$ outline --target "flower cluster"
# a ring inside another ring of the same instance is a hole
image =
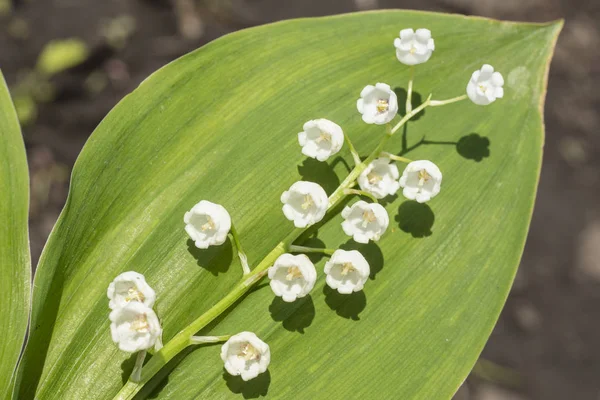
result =
[[[297,137],[302,154],[322,162],[339,153],[346,142],[353,157],[355,167],[341,185],[329,196],[317,182],[296,181],[280,197],[283,214],[296,228],[290,239],[282,242],[252,271],[249,265],[230,215],[222,205],[202,200],[184,214],[185,231],[198,249],[222,245],[230,234],[236,246],[244,274],[243,278],[230,295],[223,300],[230,306],[264,276],[268,276],[272,292],[286,302],[293,302],[310,294],[317,282],[317,268],[305,253],[320,252],[330,257],[324,266],[325,284],[344,296],[363,290],[371,272],[367,258],[357,250],[309,248],[292,244],[306,229],[320,222],[347,196],[357,195],[363,198],[346,205],[341,212],[343,232],[359,243],[377,242],[386,232],[390,221],[387,209],[377,201],[395,196],[402,187],[402,195],[407,199],[422,203],[430,201],[441,192],[442,174],[438,166],[428,160],[411,161],[399,155],[384,152],[384,146],[396,131],[421,110],[428,106],[440,106],[467,99],[478,105],[487,105],[504,96],[502,75],[487,64],[473,73],[466,86],[466,94],[446,100],[431,100],[431,96],[422,104],[413,110],[411,100],[414,71],[414,66],[429,61],[435,48],[431,31],[423,28],[415,30],[409,28],[401,30],[394,42],[397,59],[410,68],[405,116],[393,128],[391,122],[398,116],[399,106],[397,96],[389,84],[381,83],[364,86],[355,105],[365,124],[386,125],[385,135],[376,149],[366,158],[360,157],[340,125],[327,119],[316,119],[306,122]],[[160,348],[162,329],[153,307],[157,295],[141,274],[130,271],[117,276],[108,288],[112,339],[122,350],[128,352],[140,351],[141,356],[136,363],[132,379],[139,378],[146,350],[152,347]],[[251,332],[242,332],[231,336],[187,337],[176,342],[190,344],[225,342],[221,349],[221,358],[228,373],[247,381],[267,371],[271,358],[270,346]],[[401,175],[396,161],[407,163]],[[206,325],[192,325],[198,329]]]
[[[109,299],[109,307],[112,311],[109,316],[112,339],[122,351],[133,353],[142,350],[146,350],[160,343],[160,338],[162,331],[157,315],[152,308],[156,299],[155,292],[147,283],[143,275],[133,271],[128,271],[117,276],[108,286],[107,295]]]

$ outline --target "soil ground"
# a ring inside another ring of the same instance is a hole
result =
[[[52,97],[40,95],[36,116],[24,129],[32,179],[31,236],[34,263],[65,201],[70,170],[87,137],[113,106],[153,71],[175,58],[233,30],[280,19],[355,11],[360,8],[409,8],[459,13],[523,21],[545,21],[564,17],[566,21],[551,69],[545,114],[547,133],[541,180],[531,230],[515,285],[499,321],[483,353],[483,358],[494,363],[491,368],[482,368],[468,380],[456,397],[460,399],[506,400],[511,399],[554,400],[573,399],[600,400],[600,184],[600,3],[596,0],[304,0],[300,1],[266,0],[197,1],[191,0],[50,0],[40,1],[12,0],[14,8],[8,15],[0,16],[0,66],[12,90],[19,86],[36,63],[37,57],[50,39],[75,37],[83,39],[92,50],[92,56],[81,66],[53,76],[49,81],[55,89]],[[124,37],[120,47],[107,46],[106,35],[114,40]],[[497,371],[495,365],[511,369]],[[513,372],[522,379],[515,383]]]

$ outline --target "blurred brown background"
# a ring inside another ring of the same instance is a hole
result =
[[[64,203],[68,188],[69,173],[81,148],[92,131],[113,106],[153,71],[177,57],[231,31],[286,18],[324,15],[378,8],[405,8],[449,12],[523,21],[547,21],[559,18],[567,19],[551,68],[545,115],[547,134],[542,174],[534,216],[524,256],[510,297],[493,334],[474,372],[457,394],[456,399],[500,400],[517,399],[528,400],[600,400],[600,124],[600,0],[217,0],[0,0],[0,66],[13,93],[24,129],[31,174],[31,241],[34,264]]]

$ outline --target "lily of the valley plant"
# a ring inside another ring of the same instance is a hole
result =
[[[354,147],[340,125],[326,119],[318,118],[304,123],[297,137],[301,152],[306,156],[323,162],[338,153],[345,143],[353,156],[354,168],[329,197],[319,182],[297,181],[281,194],[282,216],[295,226],[294,230],[261,261],[248,260],[231,217],[224,207],[202,199],[183,216],[184,226],[180,240],[186,240],[185,231],[198,249],[223,245],[229,234],[236,247],[243,271],[243,277],[229,294],[163,345],[160,318],[153,309],[154,301],[159,297],[141,274],[129,271],[117,276],[108,287],[110,329],[115,343],[122,351],[138,354],[133,373],[116,398],[130,399],[175,356],[191,345],[224,342],[220,355],[226,371],[246,381],[255,378],[268,369],[271,358],[271,347],[251,331],[221,336],[196,336],[194,335],[230,307],[263,278],[268,277],[273,294],[286,302],[293,302],[310,294],[316,284],[318,275],[325,275],[325,284],[343,296],[359,291],[368,283],[371,268],[364,256],[356,250],[305,247],[294,242],[307,230],[337,210],[340,203],[352,197],[360,197],[356,201],[350,200],[341,212],[343,219],[340,229],[359,244],[378,240],[385,234],[389,224],[388,212],[377,200],[390,199],[402,188],[402,197],[422,203],[430,201],[440,194],[443,169],[430,160],[412,160],[386,152],[386,145],[407,122],[426,107],[440,106],[468,99],[478,105],[488,105],[503,96],[503,76],[487,63],[469,77],[465,77],[465,94],[446,100],[433,100],[430,94],[422,104],[412,109],[413,79],[416,65],[427,62],[433,55],[435,48],[431,32],[423,29],[402,29],[394,42],[397,60],[410,67],[404,116],[395,124],[399,108],[397,96],[388,82],[363,87],[355,105],[365,123],[381,125],[381,142],[364,158]],[[329,256],[323,271],[318,270],[305,253],[317,252]],[[144,365],[146,351],[155,351],[155,355]],[[401,174],[397,162],[406,163]],[[273,348],[273,356],[277,358],[277,348]],[[215,359],[215,370],[220,367]]]

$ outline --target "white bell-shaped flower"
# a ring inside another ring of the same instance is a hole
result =
[[[390,163],[390,159],[384,157],[375,160],[371,162],[358,178],[358,183],[361,189],[371,194],[378,199],[381,199],[389,195],[394,195],[400,187],[398,181],[399,176],[399,171],[395,163]]]
[[[414,65],[423,63],[429,60],[435,48],[434,41],[431,36],[431,31],[427,29],[422,28],[415,31],[412,29],[404,29],[400,31],[400,37],[395,39],[394,44],[398,60],[402,63],[408,65]]]
[[[403,187],[403,194],[407,199],[414,200],[420,203],[426,202],[437,195],[440,191],[442,179],[442,173],[436,165],[430,161],[426,160],[420,160],[409,163],[405,169],[399,181],[400,186]]]
[[[306,296],[313,288],[316,282],[317,274],[314,265],[305,254],[294,255],[286,253],[278,257],[273,266],[268,269],[268,276],[270,280],[270,285],[275,295],[281,297],[284,302],[292,302],[299,298]]]
[[[298,139],[299,143],[302,147],[302,153],[307,156],[322,161],[326,161],[330,156],[339,152],[343,145],[344,141],[344,134],[341,127],[333,122],[326,119],[318,119],[306,122],[303,127],[304,131],[298,134]]]
[[[398,111],[398,103],[396,95],[389,85],[382,83],[377,83],[375,86],[369,85],[364,88],[360,94],[361,98],[357,100],[357,109],[362,115],[363,121],[369,124],[374,124],[381,125],[390,122],[396,115]]]
[[[204,200],[202,200],[184,215],[185,229],[197,248],[204,249],[214,245],[220,245],[224,243],[231,228],[231,219],[229,214],[223,206]]]
[[[370,203],[360,200],[350,206],[346,206],[342,212],[342,217],[346,220],[342,223],[342,227],[347,236],[352,236],[355,241],[361,243],[367,243],[371,240],[376,241],[384,234],[389,224],[389,217],[384,207],[376,203]]]
[[[119,347],[123,351],[131,353],[148,349],[154,346],[156,342],[161,335],[162,331],[158,318],[153,310],[141,302],[133,301],[120,308],[114,309],[109,315],[112,339]]]
[[[228,373],[234,376],[240,376],[245,381],[251,380],[267,370],[270,363],[270,349],[268,345],[251,332],[242,332],[230,337],[223,345],[221,349],[221,358]]]
[[[328,198],[324,189],[316,183],[304,181],[297,181],[290,188],[281,195],[281,202],[284,204],[282,208],[284,214],[287,219],[294,222],[294,225],[298,228],[303,228],[321,221],[327,211],[328,203]]]
[[[348,294],[362,290],[370,274],[370,268],[368,262],[360,252],[356,250],[349,251],[338,249],[332,255],[329,261],[325,264],[324,271],[327,275],[326,280],[327,285],[333,289],[337,290],[341,294]]]
[[[108,285],[107,296],[109,299],[109,307],[113,310],[124,306],[128,303],[134,301],[140,302],[148,307],[152,308],[156,298],[155,292],[147,283],[143,275],[133,271],[128,271],[119,275]]]
[[[494,68],[490,65],[484,64],[481,69],[474,72],[467,86],[467,94],[473,103],[480,105],[487,105],[493,102],[498,98],[502,98],[504,94],[503,86],[504,82],[503,76],[498,72],[494,72]]]

